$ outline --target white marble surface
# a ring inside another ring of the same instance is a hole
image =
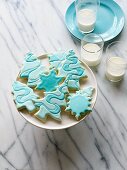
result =
[[[72,128],[58,131],[52,131],[39,129],[26,122],[18,113],[12,99],[11,92],[11,85],[17,74],[18,73],[23,60],[23,55],[30,50],[37,54],[41,54],[47,52],[52,52],[62,48],[64,50],[72,48],[79,54],[80,50],[80,45],[76,40],[72,39],[64,24],[64,15],[67,7],[71,2],[71,0],[0,0],[0,53],[1,57],[0,66],[0,170],[48,170],[127,170],[127,75],[121,84],[114,85],[106,80],[104,74],[104,60],[98,69],[95,73],[97,79],[99,91],[97,102],[92,114],[84,121]],[[117,0],[117,1],[124,11],[127,18],[127,0]],[[127,26],[125,25],[123,33],[117,38],[127,43]]]

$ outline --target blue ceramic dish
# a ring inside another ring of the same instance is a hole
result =
[[[100,35],[104,40],[105,42],[110,40],[116,37],[122,30],[124,26],[125,19],[124,14],[122,10],[118,4],[112,0],[102,0],[100,4],[100,7],[98,12],[97,19],[94,31],[93,32]],[[76,16],[75,6],[74,1],[68,8],[66,12],[65,18],[65,22],[68,29],[74,37],[75,37],[80,40],[84,37],[85,34],[81,33],[77,27]]]

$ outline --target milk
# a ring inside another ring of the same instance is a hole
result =
[[[83,32],[86,33],[92,32],[94,30],[96,18],[96,14],[95,14],[94,10],[90,9],[82,9],[78,11],[77,14],[77,21],[79,29]]]
[[[100,47],[99,46],[99,45],[92,43],[89,43],[85,44],[85,45],[81,47],[81,54],[82,60],[86,62],[89,66],[95,66],[99,64],[101,60],[101,56],[102,52]]]
[[[111,57],[107,62],[107,69],[106,74],[107,78],[111,81],[116,82],[120,81],[123,77],[125,73],[125,67],[126,63],[124,59],[119,57]]]

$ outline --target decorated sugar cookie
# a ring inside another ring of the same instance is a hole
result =
[[[41,63],[41,62],[34,54],[30,53],[29,53],[27,54],[26,54],[24,63],[20,73],[20,77],[23,78],[28,78],[28,80],[27,84],[29,87],[33,87],[38,86],[36,85],[40,82],[40,78],[39,75],[45,71],[44,65],[43,67]]]
[[[14,95],[14,100],[18,109],[22,109],[25,108],[30,112],[34,111],[36,109],[34,104],[33,100],[38,98],[39,96],[36,95],[31,88],[30,88],[26,85],[17,81],[15,81],[12,86],[13,87],[12,92]]]
[[[81,67],[80,63],[73,50],[70,50],[68,55],[66,56],[66,60],[64,61],[62,65],[59,69],[59,75],[66,77],[66,81],[68,81],[68,87],[74,89],[79,89],[79,79],[85,77],[87,77],[85,70]]]
[[[89,87],[85,88],[81,90],[79,90],[79,93],[82,94],[86,95],[87,97],[91,97],[93,93],[94,88],[92,87]]]
[[[66,84],[63,83],[60,87],[59,85],[56,90],[51,92],[45,92],[45,97],[42,99],[37,99],[35,100],[35,104],[38,108],[39,106],[39,110],[35,115],[37,118],[43,121],[45,121],[47,116],[48,115],[57,120],[61,120],[61,116],[60,114],[61,110],[61,106],[66,106],[65,94],[68,93],[68,89],[66,85]]]
[[[16,105],[18,109],[26,108],[30,112],[34,112],[34,116],[38,119],[43,120],[41,121],[46,121],[47,116],[51,117],[54,119],[61,121],[61,117],[63,106],[66,111],[71,111],[72,114],[75,115],[76,119],[79,119],[82,115],[86,115],[88,113],[92,110],[91,105],[92,96],[93,92],[93,88],[89,87],[82,90],[80,90],[80,81],[83,77],[87,77],[86,72],[82,66],[80,62],[76,56],[73,50],[66,52],[56,53],[48,56],[47,61],[44,58],[44,65],[48,61],[50,62],[46,65],[48,70],[45,69],[43,65],[43,60],[38,59],[38,57],[31,53],[28,53],[25,57],[24,64],[19,75],[23,80],[19,79],[13,83],[13,88],[12,92],[14,95],[14,100]],[[24,81],[24,84],[18,81]],[[76,93],[75,90],[79,90]],[[45,96],[42,99],[41,96]],[[33,117],[33,114],[29,115]],[[74,88],[73,93],[71,92]]]
[[[91,111],[93,110],[90,108],[91,104],[93,88],[91,87],[78,91],[74,94],[73,94],[68,97],[69,101],[67,104],[66,112],[67,111],[71,111],[72,114],[75,115],[76,119],[79,119],[79,117],[86,114]]]
[[[64,52],[59,52],[54,54],[48,55],[50,64],[51,66],[49,67],[53,67],[57,69],[62,65],[62,60],[63,62],[66,58],[66,53]]]
[[[56,71],[55,70],[51,70],[51,71],[48,75],[46,74],[41,74],[40,76],[40,80],[41,80],[39,84],[37,85],[37,89],[40,90],[45,90],[47,92],[52,91],[56,89],[56,85],[57,87],[61,81],[62,82],[63,81],[63,77],[57,76]]]

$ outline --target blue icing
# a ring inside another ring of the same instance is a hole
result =
[[[91,107],[90,109],[91,104],[93,88],[91,87],[84,89],[76,92],[76,94],[72,94],[68,97],[69,101],[67,104],[66,112],[67,110],[68,112],[68,110],[72,112],[72,114],[74,114],[77,120],[81,115],[87,114],[85,113],[92,111]]]
[[[40,66],[41,64],[40,59],[39,61],[35,55],[31,53],[27,53],[25,57],[24,63],[23,64],[23,68],[22,68],[20,73],[20,77],[22,78],[26,77],[25,78],[29,77],[29,74],[34,70]]]
[[[64,52],[60,52],[47,56],[49,57],[49,61],[51,66],[57,69],[58,68],[62,65],[62,60],[63,62],[66,58],[66,53]]]
[[[45,121],[47,116],[48,115],[57,120],[61,120],[61,114],[60,116],[61,108],[60,106],[66,106],[65,96],[64,95],[69,92],[68,91],[66,84],[62,84],[61,86],[57,87],[57,89],[55,91],[51,92],[45,92],[45,97],[42,99],[35,100],[35,104],[38,108],[39,106],[39,110],[35,115],[37,118],[42,120]]]
[[[70,101],[70,105],[69,103],[70,107],[71,109],[72,107],[72,111],[75,115],[76,113],[76,117],[79,117],[81,113],[83,113],[87,111],[89,106],[90,106],[90,103],[86,97],[80,94],[77,95],[72,97]]]
[[[86,88],[85,88],[79,91],[79,93],[86,95],[88,97],[92,96],[94,89],[93,87],[88,87]]]
[[[38,68],[30,73],[29,78],[27,84],[27,85],[31,87],[35,86],[39,84],[41,80],[40,79],[40,74],[42,74],[42,70],[44,70],[44,68],[41,64]]]
[[[79,89],[79,79],[83,77],[87,77],[85,70],[82,68],[78,59],[73,50],[70,50],[68,54],[67,56],[66,54],[66,59],[62,64],[62,66],[57,70],[59,70],[59,74],[62,76],[66,77],[65,81],[68,82],[68,87],[73,88]]]
[[[52,62],[57,61],[61,61],[65,60],[66,56],[65,57],[65,52],[63,52],[59,53],[61,52],[57,53],[47,56],[49,57],[49,61]]]
[[[79,81],[74,79],[69,79],[71,80],[67,81],[69,83],[67,83],[69,88],[76,89],[78,89],[80,86]],[[66,78],[66,80],[67,80],[67,79]]]
[[[56,71],[52,69],[49,74],[44,74],[45,69],[42,65],[40,60],[34,54],[30,53],[28,53],[25,57],[25,59],[23,67],[20,73],[20,77],[23,78],[28,78],[27,86],[26,85],[17,81],[13,83],[13,90],[14,98],[17,108],[21,109],[25,107],[26,108],[30,111],[32,111],[38,107],[38,111],[34,114],[37,118],[42,120],[45,121],[48,115],[53,118],[57,120],[61,120],[61,106],[66,106],[66,103],[67,103],[67,107],[66,110],[70,110],[75,116],[77,119],[82,115],[86,114],[86,113],[91,111],[91,102],[93,90],[92,86],[85,89],[77,91],[75,94],[71,94],[68,98],[69,99],[68,103],[65,99],[65,94],[69,92],[67,87],[77,89],[80,87],[79,80],[82,77],[86,77],[86,73],[84,69],[82,67],[80,63],[73,50],[71,50],[67,53],[58,53],[51,55],[48,56],[51,67],[52,67],[58,71],[58,76],[56,72]],[[37,86],[36,87],[36,89],[40,90],[44,90],[47,92],[44,92],[45,96],[44,98],[38,100],[38,96],[34,93],[32,89],[28,87],[28,86],[33,87]],[[65,81],[62,83],[63,79]],[[63,83],[60,85],[58,84]]]
[[[28,78],[28,82],[27,85],[31,87],[37,86],[37,85],[39,81],[39,77],[40,79],[39,75],[44,72],[45,69],[44,66],[41,65],[41,61],[39,60],[38,59],[34,54],[30,53],[29,53],[27,54],[26,54],[24,63],[20,73],[20,77],[23,78]]]
[[[40,76],[40,80],[41,80],[39,84],[38,83],[37,88],[38,90],[42,90],[42,89],[46,91],[51,91],[55,90],[57,85],[61,82],[62,82],[63,78],[63,77],[56,76],[58,75],[56,74],[55,70],[51,70],[51,71],[48,75],[44,74],[41,74]]]
[[[30,52],[25,55],[25,59],[27,62],[31,62],[37,60],[37,56]]]
[[[17,81],[15,81],[12,86],[13,87],[12,92],[14,95],[14,100],[18,109],[26,108],[28,111],[32,111],[36,108],[35,107],[33,100],[38,98],[39,97],[35,94],[34,94],[33,90],[24,84]]]
[[[55,105],[46,101],[47,100],[43,99],[41,101],[41,105],[40,103],[36,103],[36,106],[40,105],[39,108],[39,110],[35,115],[37,118],[42,120],[45,121],[47,117],[47,115],[49,115],[53,118],[57,120],[61,120],[60,111],[61,111],[60,106],[55,104]]]

